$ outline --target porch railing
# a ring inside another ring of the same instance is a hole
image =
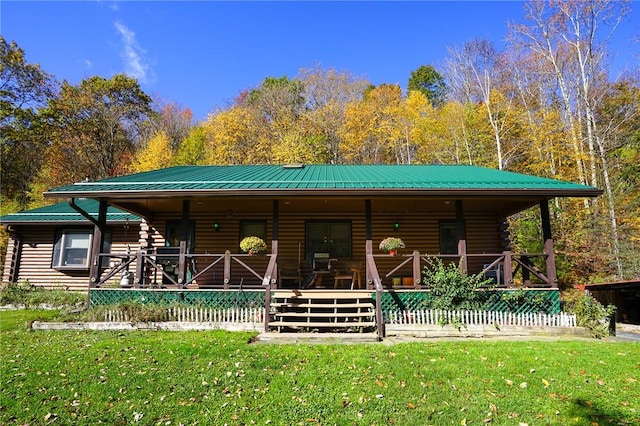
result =
[[[232,262],[240,265],[241,269],[258,279],[262,285],[275,284],[277,277],[277,256],[269,254],[266,255],[269,260],[264,271],[256,271],[256,268],[244,261],[252,256],[247,254],[238,254],[227,251],[221,254],[185,254],[190,273],[182,278],[170,272],[178,267],[176,254],[170,253],[147,252],[143,249],[133,253],[99,253],[98,258],[102,264],[109,264],[103,270],[99,280],[91,284],[96,287],[114,285],[123,287],[146,288],[160,288],[165,284],[181,288],[197,282],[199,278],[210,272],[218,265],[222,264],[223,274],[223,288],[228,289],[232,281]],[[135,268],[135,273],[131,272],[131,268]],[[109,282],[115,278],[117,282]],[[161,284],[157,284],[160,277]]]
[[[470,262],[481,261],[482,267],[479,273],[489,279],[493,279],[495,284],[500,287],[512,287],[517,284],[524,287],[538,287],[557,288],[556,280],[549,277],[545,269],[549,255],[542,253],[514,253],[507,251],[500,253],[469,253],[465,255],[465,262],[460,262],[461,256],[456,254],[452,255],[437,254],[433,255],[423,254],[416,250],[411,254],[398,257],[398,264],[383,276],[389,279],[410,265],[412,281],[415,288],[422,288],[422,271],[424,266],[430,264],[430,258],[438,258],[442,260],[459,262],[463,273],[468,273],[465,269]],[[388,258],[393,256],[385,255],[373,255],[374,258]]]
[[[220,254],[185,254],[190,272],[183,279],[170,272],[176,268],[176,254],[139,251],[134,253],[99,253],[99,261],[109,265],[104,268],[99,280],[91,283],[93,287],[110,286],[158,288],[168,285],[181,288],[197,282],[206,274],[222,269],[222,288],[226,289],[239,284],[240,278],[233,282],[232,271],[232,264],[238,264],[245,275],[254,276],[261,286],[277,284],[277,256],[268,254],[268,261],[266,266],[258,268],[245,262],[251,255],[227,252]],[[482,265],[479,273],[493,280],[496,286],[509,288],[515,286],[539,288],[557,288],[556,282],[547,275],[546,268],[548,255],[540,253],[514,253],[506,251],[502,253],[471,253],[466,255],[466,262],[461,262],[461,266],[474,262]],[[426,288],[422,282],[423,267],[428,264],[433,257],[448,261],[459,262],[461,258],[459,255],[429,255],[415,251],[409,255],[397,256],[397,262],[388,272],[379,274],[378,258],[387,258],[385,264],[389,266],[388,255],[371,255],[366,261],[367,270],[376,270],[380,284],[402,272],[411,279],[411,288]],[[375,289],[373,280],[369,287]]]
[[[218,254],[184,254],[190,273],[182,277],[170,272],[177,268],[177,254],[147,252],[143,249],[133,253],[99,253],[99,261],[108,266],[104,268],[98,282],[92,282],[92,286],[97,287],[112,285],[126,287],[138,287],[159,288],[166,284],[180,288],[196,283],[207,274],[222,269],[222,288],[228,289],[240,283],[238,278],[235,283],[232,276],[233,264],[239,265],[244,274],[255,277],[260,286],[275,285],[278,279],[277,272],[277,255],[266,254],[268,261],[263,269],[246,263],[251,256],[247,254],[232,253],[228,251]],[[555,280],[550,277],[546,270],[548,254],[539,253],[515,253],[508,251],[501,253],[470,253],[465,256],[465,262],[460,262],[461,256],[457,255],[426,254],[415,251],[409,255],[398,256],[394,266],[388,272],[380,274],[378,259],[385,258],[384,265],[389,265],[389,258],[396,258],[389,255],[367,254],[366,265],[367,269],[379,275],[368,284],[373,290],[378,283],[383,287],[383,280],[392,278],[402,272],[412,279],[412,287],[417,288],[425,288],[422,282],[423,267],[433,258],[460,263],[462,268],[466,265],[473,263],[481,266],[479,273],[493,280],[496,286],[509,288],[514,286],[548,288],[557,288]],[[115,282],[109,282],[115,278]]]

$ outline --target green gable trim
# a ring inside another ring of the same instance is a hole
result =
[[[208,194],[253,192],[276,193],[283,194],[288,192],[323,193],[391,193],[395,191],[423,192],[466,191],[477,193],[496,191],[541,191],[548,195],[571,196],[596,196],[602,193],[599,189],[575,183],[473,166],[453,165],[307,165],[303,167],[289,167],[278,165],[233,165],[229,166],[182,166],[112,178],[94,182],[82,182],[53,189],[44,194],[52,197],[81,195],[91,196],[96,194],[150,196],[166,195],[170,193],[192,193]]]
[[[65,223],[89,223],[89,221],[74,209],[66,202],[62,202],[43,207],[5,215],[0,217],[0,223],[5,224],[26,224]],[[128,221],[132,223],[137,223],[141,221],[140,217],[111,206],[107,207],[107,223],[119,223]],[[87,212],[92,216],[98,218],[99,202],[91,199],[81,199],[76,201],[76,205]]]

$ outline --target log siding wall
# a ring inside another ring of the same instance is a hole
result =
[[[51,268],[55,236],[57,229],[77,229],[79,226],[55,226],[39,225],[37,226],[26,226],[16,227],[16,231],[21,235],[22,241],[21,258],[16,282],[20,283],[27,282],[32,285],[45,288],[59,288],[71,290],[86,290],[89,283],[89,269],[68,271]],[[111,251],[121,253],[126,252],[126,245],[130,245],[132,250],[136,250],[137,230],[134,226],[130,226],[126,236],[122,226],[107,227],[112,233],[112,240]],[[8,282],[11,258],[10,254],[15,250],[15,241],[10,238],[2,278],[4,283]],[[92,226],[82,226],[81,228],[92,230]]]

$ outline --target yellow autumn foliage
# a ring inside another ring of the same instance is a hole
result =
[[[130,167],[131,173],[155,170],[165,168],[170,166],[173,158],[173,153],[171,147],[171,140],[165,132],[160,132],[147,141],[146,145],[141,149],[136,152]]]

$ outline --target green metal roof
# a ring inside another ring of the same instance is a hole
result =
[[[38,224],[61,223],[89,223],[88,220],[70,206],[68,202],[61,202],[51,205],[11,214],[0,216],[0,223],[7,224]],[[126,212],[114,207],[110,206],[107,209],[107,223],[122,223],[128,221],[134,223],[140,222],[140,217]],[[79,207],[97,219],[98,216],[99,204],[96,200],[86,199],[77,199],[76,203]]]
[[[334,193],[365,194],[401,192],[466,192],[470,193],[540,191],[552,196],[595,196],[602,193],[599,189],[574,183],[473,166],[455,165],[315,165],[293,166],[271,165],[228,165],[224,166],[182,166],[112,178],[94,182],[81,182],[53,189],[44,194],[50,197],[104,196],[113,197],[123,196],[150,197],[180,195],[200,195],[226,193],[258,193],[283,194],[290,193],[329,194]]]

